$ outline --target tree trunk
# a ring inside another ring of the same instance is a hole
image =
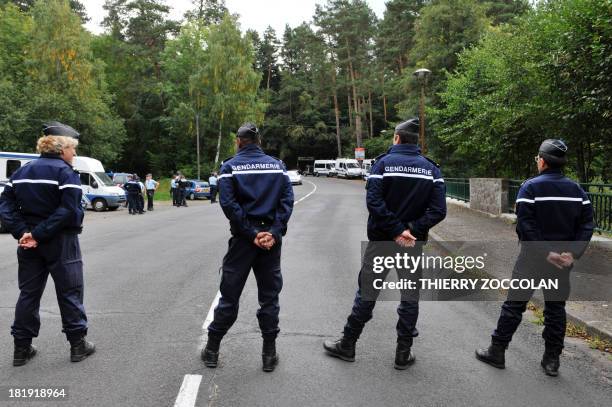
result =
[[[355,116],[355,135],[357,147],[362,147],[362,134],[361,117],[359,105],[359,100],[357,94],[356,84],[355,73],[352,62],[352,58],[350,52],[349,43],[348,45],[348,38],[346,41],[346,45],[349,67],[349,72],[350,76],[353,95],[353,99]]]
[[[347,93],[348,108],[349,114],[349,127],[351,130],[352,132],[353,126],[353,121],[352,106],[352,102],[350,93],[350,89]]]
[[[388,121],[387,118],[387,103],[386,96],[385,85],[384,72],[382,76],[382,82],[383,102],[384,118],[385,124],[386,126]]]
[[[200,172],[201,168],[200,165],[200,135],[199,116],[199,112],[196,112],[195,118],[196,120],[196,140],[197,160],[197,180],[201,179],[200,176]]]
[[[336,129],[337,153],[337,157],[342,157],[341,148],[340,122],[340,113],[338,104],[338,100],[336,82],[336,67],[332,65],[332,78],[333,94],[334,108],[336,124]]]
[[[215,160],[215,167],[217,167],[217,164],[219,160],[220,150],[221,141],[222,137],[222,130],[223,116],[223,112],[221,115],[221,119],[219,123],[219,127],[217,144]]]
[[[267,91],[271,90],[270,89],[271,76],[271,72],[272,64],[269,64],[268,68],[267,85]]]
[[[372,93],[370,89],[368,97],[369,107],[369,111],[370,131],[370,138],[374,137],[373,122],[373,118],[372,99]]]

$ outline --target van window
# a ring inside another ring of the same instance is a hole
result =
[[[17,160],[7,160],[6,169],[6,178],[10,178],[14,172],[20,168],[21,166],[21,161]]]
[[[81,173],[79,174],[80,176],[81,184],[84,185],[90,186],[91,185],[90,180],[90,175],[87,173]]]
[[[315,164],[315,168],[319,169],[324,168],[325,168],[325,164],[320,163],[316,163],[318,164]]]

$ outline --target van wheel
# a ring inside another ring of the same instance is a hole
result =
[[[102,212],[106,210],[108,205],[107,206],[107,202],[103,199],[99,198],[92,200],[92,206],[95,212]]]

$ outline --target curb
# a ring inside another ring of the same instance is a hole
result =
[[[612,333],[602,330],[586,321],[572,314],[570,310],[566,310],[567,317],[567,321],[575,325],[583,327],[588,334],[594,337],[599,337],[599,339],[603,339],[608,341],[612,341]],[[443,255],[452,255],[453,251],[437,233],[429,231],[430,242],[434,245],[441,251]],[[540,299],[534,296],[530,299],[537,307],[543,308],[544,302]],[[485,272],[489,277],[494,278],[495,277]]]

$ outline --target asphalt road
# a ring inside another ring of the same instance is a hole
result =
[[[218,205],[198,201],[186,209],[162,206],[143,216],[129,216],[126,210],[101,214],[88,212],[81,241],[85,264],[85,303],[90,323],[89,339],[95,342],[99,351],[85,362],[70,364],[69,349],[63,335],[52,280],[48,284],[41,307],[42,329],[35,342],[40,354],[24,367],[12,368],[12,338],[9,333],[17,294],[15,243],[9,235],[0,235],[0,377],[0,386],[35,387],[68,387],[69,399],[53,403],[0,401],[0,405],[117,406],[188,406],[195,397],[197,406],[511,406],[538,405],[573,406],[606,406],[612,398],[612,359],[579,341],[569,338],[558,379],[543,375],[539,363],[543,349],[540,326],[530,322],[527,315],[507,354],[507,370],[498,370],[474,360],[474,347],[487,344],[499,310],[499,302],[421,302],[420,335],[415,341],[416,364],[406,371],[394,370],[396,303],[380,302],[357,347],[357,362],[348,363],[326,356],[321,349],[323,339],[338,336],[349,312],[357,282],[361,241],[366,238],[366,216],[363,182],[308,177],[304,185],[295,187],[297,204],[283,246],[284,287],[281,296],[281,335],[277,343],[281,361],[275,372],[268,374],[261,372],[261,342],[255,313],[258,308],[254,278],[250,277],[243,294],[239,319],[222,343],[220,368],[208,370],[199,359],[205,321],[218,290],[218,271],[229,237],[228,225]]]

